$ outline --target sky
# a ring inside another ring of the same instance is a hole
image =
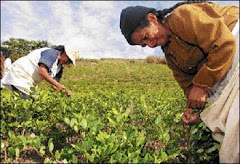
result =
[[[22,39],[39,41],[43,40],[48,42],[53,45],[57,45],[70,44],[80,52],[80,58],[98,59],[105,58],[117,58],[142,59],[153,55],[160,56],[164,56],[164,55],[160,47],[153,48],[137,46],[130,46],[125,39],[121,32],[119,25],[121,10],[129,6],[136,6],[138,5],[155,8],[159,10],[170,7],[181,1],[1,1],[1,43],[12,38],[22,38]],[[231,5],[239,6],[239,1],[214,1],[217,3],[224,5],[233,4]]]

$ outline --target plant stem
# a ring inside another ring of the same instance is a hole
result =
[[[191,163],[192,157],[190,143],[190,126],[188,125],[186,126],[187,130],[186,134],[187,144],[188,153],[187,156],[187,162],[190,163]]]

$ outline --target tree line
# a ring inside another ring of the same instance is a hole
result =
[[[26,55],[32,51],[36,49],[46,47],[54,48],[58,47],[55,45],[53,45],[46,41],[42,40],[37,41],[31,40],[31,41],[19,38],[10,38],[9,40],[5,41],[2,42],[1,46],[9,51],[9,57],[12,61],[13,62],[17,60],[19,58]]]

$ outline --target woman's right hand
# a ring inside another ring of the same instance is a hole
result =
[[[63,85],[59,83],[57,86],[56,84],[54,88],[53,86],[54,89],[59,90],[66,90],[67,88]]]
[[[187,99],[187,106],[190,108],[194,108],[201,109],[205,107],[205,105],[207,97],[207,91],[199,87],[195,86],[193,86],[192,89],[191,89]]]

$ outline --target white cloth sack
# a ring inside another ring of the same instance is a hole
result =
[[[4,62],[5,71],[4,74],[5,75],[8,73],[11,67],[11,65],[12,63],[10,58],[6,58]]]
[[[3,74],[3,77],[8,73],[11,67],[11,63],[12,65],[11,60],[10,58],[6,58],[4,62],[4,66],[5,70]],[[2,84],[2,79],[0,83],[1,83],[1,88],[5,88],[4,87]]]
[[[219,153],[220,163],[239,163],[239,59],[239,20],[232,32],[236,38],[237,44],[236,53],[234,57],[233,65],[225,77],[225,79],[228,83],[221,92],[221,94],[217,96],[217,100],[207,108],[200,114],[201,119],[212,132],[212,135],[215,140],[221,143],[221,147]]]

